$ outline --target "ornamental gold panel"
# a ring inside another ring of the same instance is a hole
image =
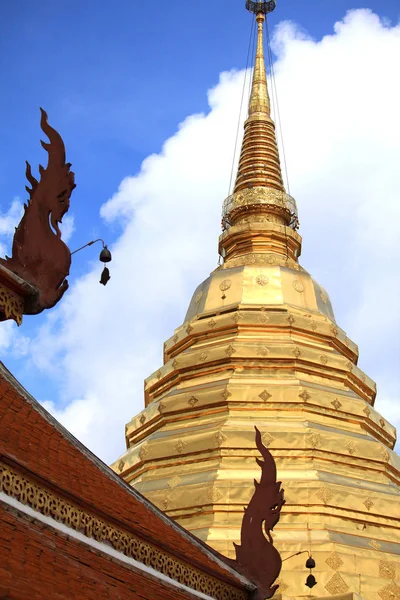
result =
[[[24,303],[23,298],[1,283],[0,284],[0,313],[3,313],[6,319],[11,319],[15,321],[19,325],[23,324],[22,323],[24,307]]]

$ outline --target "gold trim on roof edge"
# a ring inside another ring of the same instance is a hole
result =
[[[244,600],[248,599],[248,594],[199,570],[161,549],[128,532],[109,524],[104,520],[91,514],[30,480],[3,462],[0,462],[0,491],[39,512],[99,542],[109,543],[115,550],[148,566],[194,590],[210,595],[218,600]]]
[[[0,282],[0,313],[2,312],[5,316],[6,319],[11,319],[15,321],[19,325],[23,324],[22,323],[24,307],[24,303],[23,298],[9,288],[4,285]]]

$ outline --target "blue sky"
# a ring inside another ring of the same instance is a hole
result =
[[[99,205],[111,195],[122,178],[128,173],[135,173],[146,155],[159,150],[164,140],[174,132],[178,123],[189,114],[207,110],[206,90],[217,83],[220,72],[245,66],[251,16],[244,9],[244,0],[187,2],[176,0],[160,3],[158,13],[148,7],[154,3],[125,1],[112,2],[88,0],[59,1],[43,0],[36,2],[18,0],[14,2],[2,2],[0,10],[0,68],[2,87],[0,98],[1,130],[1,156],[0,181],[3,203],[14,196],[24,195],[24,161],[27,157],[35,166],[43,157],[38,141],[38,106],[43,106],[48,112],[50,121],[61,131],[77,176],[78,187],[74,195],[74,214],[79,225],[74,242],[86,240],[86,232],[105,233],[97,218]],[[367,6],[383,17],[396,21],[400,14],[399,2],[394,0],[316,0],[281,0],[271,18],[271,26],[287,18],[301,25],[315,39],[332,32],[333,23],[344,16],[347,10]]]
[[[0,3],[0,70],[2,85],[0,97],[0,165],[1,213],[6,214],[14,197],[26,199],[24,162],[27,158],[36,172],[38,163],[46,160],[40,145],[39,106],[46,108],[51,124],[62,134],[77,182],[71,205],[75,229],[68,243],[72,250],[93,238],[101,237],[121,245],[127,234],[125,217],[102,219],[99,210],[117,191],[122,180],[138,173],[145,158],[161,150],[166,140],[176,135],[179,124],[189,116],[210,112],[208,91],[219,84],[221,72],[245,68],[251,20],[241,0],[190,3],[170,0],[155,13],[151,3],[123,0],[116,3],[41,0],[36,2],[18,1]],[[85,396],[87,389],[71,391],[71,384],[58,370],[68,369],[72,349],[55,351],[53,365],[40,368],[32,357],[43,339],[42,327],[52,329],[52,340],[66,333],[68,326],[57,313],[33,318],[25,317],[22,330],[11,333],[20,344],[3,352],[2,360],[39,400],[53,400],[56,405],[66,405],[77,396]],[[382,28],[394,26],[399,21],[400,7],[396,0],[334,0],[299,2],[295,0],[281,0],[270,19],[271,29],[286,19],[296,23],[296,33],[289,49],[306,33],[318,49],[323,37],[333,35],[335,22],[343,20],[348,10],[368,8],[381,18]],[[315,226],[307,216],[307,207],[304,200],[299,208],[304,217],[302,234],[310,238],[306,267],[330,290],[343,328],[349,324],[363,294],[349,266],[338,256],[334,272],[316,260],[318,244],[310,239]],[[162,342],[182,320],[191,291],[214,266],[205,259],[203,270],[188,277],[180,298],[168,298],[169,312],[160,314],[160,334],[152,337],[157,356],[161,356]],[[77,255],[73,262],[69,283],[78,282],[94,269],[101,273],[101,263],[94,264],[100,248],[93,247]],[[140,256],[131,255],[125,273],[127,294],[131,293],[131,275]],[[310,88],[318,83],[310,70],[310,85],[295,89],[303,98],[316,93]],[[103,302],[110,292],[97,285],[93,290],[92,303]],[[343,290],[343,285],[354,286],[354,308]],[[150,235],[140,250],[151,253],[155,246]],[[386,86],[376,76],[376,66],[371,64],[371,83]],[[339,80],[345,67],[340,63],[336,74],[334,63],[327,65]],[[215,253],[218,224],[216,216],[214,230],[211,254]],[[120,308],[111,305],[102,316],[103,321]],[[28,353],[17,351],[27,339],[30,344]],[[222,192],[216,199],[216,215],[224,198]],[[152,365],[139,372],[142,379],[152,371]],[[366,360],[365,370],[376,362],[375,355]],[[280,98],[285,108],[285,85],[283,80]],[[377,28],[372,24],[370,30],[372,45]],[[74,320],[74,312],[65,312],[64,319]],[[135,412],[134,408],[121,419],[125,422]],[[288,103],[286,124],[290,124],[290,107]],[[342,88],[341,97],[354,93]],[[299,61],[297,71],[307,66]],[[229,97],[224,105],[229,108]],[[291,190],[296,197],[296,186]]]

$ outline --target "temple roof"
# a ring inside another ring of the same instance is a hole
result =
[[[42,507],[34,502],[24,486],[32,490],[32,485],[40,488],[42,495],[57,498],[58,514],[52,514],[51,503],[47,505],[44,513],[79,533],[83,529],[66,516],[70,510],[80,515],[85,523],[94,523],[102,528],[103,541],[123,553],[127,554],[114,542],[117,538],[131,541],[131,557],[149,566],[148,558],[153,553],[158,556],[161,565],[167,565],[168,559],[178,566],[175,571],[162,566],[153,567],[168,577],[181,582],[183,578],[173,573],[186,573],[186,580],[190,580],[190,574],[193,570],[197,575],[199,591],[206,585],[211,589],[225,586],[233,598],[247,598],[254,585],[230,566],[226,558],[210,548],[169,518],[129,485],[75,438],[34,399],[0,362],[0,394],[2,405],[0,416],[0,489],[2,502],[10,499],[27,506],[39,513],[43,513]],[[10,478],[18,479],[18,485],[14,488],[9,484]],[[96,538],[95,531],[85,532],[86,538]]]

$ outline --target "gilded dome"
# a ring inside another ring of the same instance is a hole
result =
[[[196,289],[192,298],[185,318],[185,322],[204,316],[209,316],[231,311],[240,308],[244,310],[264,306],[269,310],[273,309],[280,310],[292,308],[322,315],[334,321],[334,315],[328,293],[304,270],[297,270],[281,266],[244,266],[228,269],[217,269],[204,281]]]

